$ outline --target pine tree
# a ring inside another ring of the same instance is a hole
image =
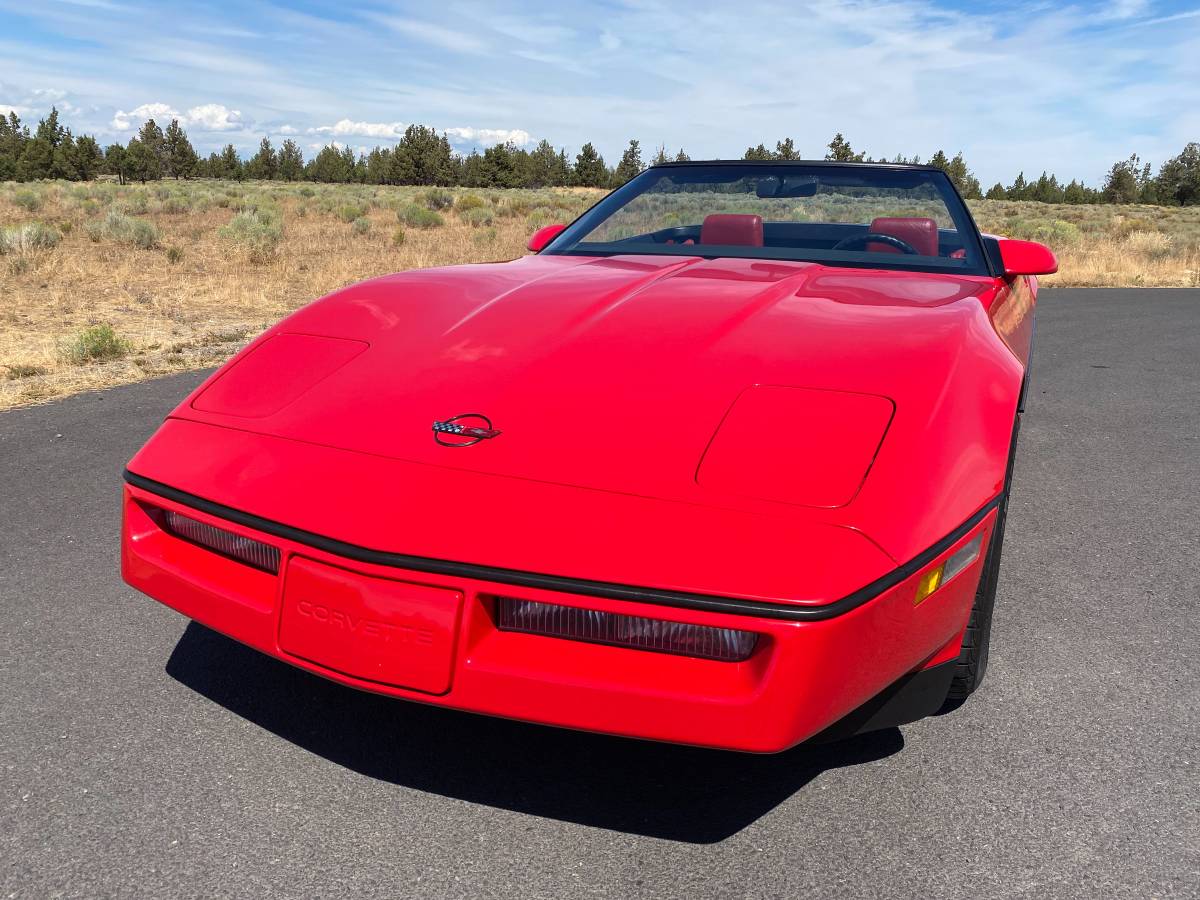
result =
[[[508,188],[520,186],[522,176],[515,146],[511,143],[496,144],[484,150],[480,167],[482,186]]]
[[[565,184],[567,174],[565,167],[565,152],[561,154],[555,150],[548,140],[542,139],[528,156],[527,174],[523,180],[526,186],[533,188]]]
[[[136,177],[143,181],[160,179],[167,165],[166,154],[166,144],[164,134],[152,118],[147,120],[139,131],[137,139],[144,151],[139,150]]]
[[[28,129],[22,125],[20,120],[15,111],[10,111],[7,119],[0,115],[0,181],[16,180],[17,176],[18,163],[23,153],[25,144],[29,139]]]
[[[67,131],[59,122],[59,115],[56,107],[52,107],[51,111],[45,119],[40,120],[35,133],[35,139],[45,140],[52,148],[57,148],[67,135]]]
[[[1162,165],[1156,180],[1156,193],[1160,201],[1186,205],[1200,203],[1200,143],[1192,142],[1186,145],[1182,152]]]
[[[445,134],[439,135],[434,128],[420,125],[409,125],[392,154],[389,183],[413,185],[447,185],[453,183],[454,173],[451,147]]]
[[[1006,189],[1007,200],[1023,200],[1028,199],[1028,194],[1029,188],[1022,171],[1018,175],[1011,186]]]
[[[1138,179],[1141,169],[1140,160],[1137,154],[1132,154],[1128,160],[1116,163],[1111,168],[1102,190],[1105,201],[1111,203],[1136,203],[1140,193]]]
[[[573,175],[574,183],[581,186],[594,187],[601,187],[607,183],[609,173],[602,157],[590,142],[589,142],[584,144],[576,158]]]
[[[795,160],[800,159],[800,154],[796,149],[792,138],[788,137],[781,141],[776,143],[776,148],[772,158],[779,160]]]
[[[278,160],[274,149],[267,136],[261,139],[259,148],[255,155],[245,164],[246,178],[262,180],[273,180],[276,176],[278,168]]]
[[[468,187],[483,187],[486,180],[482,156],[474,148],[469,155],[463,158],[460,166],[458,180],[461,185]]]
[[[167,174],[177,179],[181,177],[189,178],[194,174],[198,161],[198,156],[177,119],[173,118],[170,122],[164,134],[164,147],[165,169]]]
[[[961,151],[952,159],[948,158],[944,152],[939,149],[930,160],[928,164],[938,168],[947,173],[957,189],[965,199],[981,199],[983,195],[979,181],[968,169]]]
[[[638,175],[645,169],[641,156],[640,145],[636,139],[632,139],[623,154],[622,158],[615,171],[613,177],[614,186],[622,185]]]
[[[109,173],[117,176],[119,184],[124,185],[129,177],[128,155],[125,147],[118,143],[114,143],[105,150],[104,159],[104,168]]]
[[[1008,199],[1007,191],[1002,184],[998,182],[989,189],[986,194],[986,199],[991,200],[1004,200]]]
[[[82,135],[74,141],[73,151],[68,157],[68,163],[72,173],[71,177],[79,180],[86,181],[93,179],[100,170],[104,161],[104,156],[94,137],[87,135]]]
[[[681,148],[680,149],[674,158],[674,162],[686,162],[691,161],[691,157]]]
[[[129,178],[143,183],[161,177],[161,162],[158,156],[147,144],[135,137],[130,140],[126,149],[126,162]]]
[[[220,171],[218,177],[241,181],[244,177],[243,165],[235,147],[231,144],[227,144],[222,150],[219,158],[220,162]]]
[[[748,147],[745,152],[742,158],[745,160],[764,161],[769,160],[773,157],[770,152],[762,142],[756,147]]]
[[[847,140],[838,132],[828,146],[828,150],[825,160],[858,162],[865,161],[865,152],[855,153]]]
[[[278,172],[279,178],[285,181],[297,181],[303,177],[304,164],[302,152],[296,142],[289,137],[283,141],[278,154]]]
[[[327,145],[321,149],[306,167],[306,176],[312,180],[327,183],[346,183],[352,180],[354,175],[353,168],[354,160],[351,154],[349,167],[345,154],[332,145]]]
[[[660,145],[651,161],[651,166],[664,164],[668,162],[669,160],[666,153],[665,145]]]
[[[49,178],[53,176],[54,162],[54,147],[46,137],[37,136],[24,143],[21,156],[17,162],[16,171],[17,181],[27,181]]]

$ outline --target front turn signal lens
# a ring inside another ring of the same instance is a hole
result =
[[[943,570],[943,565],[939,565],[922,575],[918,582],[914,603],[918,604],[922,602],[935,591],[942,584]]]
[[[974,538],[937,565],[923,573],[918,580],[914,605],[920,604],[943,585],[951,580],[971,565],[981,554],[983,532],[979,532]]]

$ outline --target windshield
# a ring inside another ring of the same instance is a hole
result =
[[[714,257],[739,257],[820,262],[826,264],[985,274],[979,237],[967,211],[944,173],[936,170],[841,165],[716,163],[655,166],[615,191],[570,226],[543,252],[570,255],[662,254]]]

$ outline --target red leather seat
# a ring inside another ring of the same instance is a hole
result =
[[[749,214],[714,214],[706,216],[702,224],[699,243],[706,244],[755,246],[759,247],[763,246],[763,221],[761,216]]]
[[[936,222],[932,218],[912,217],[879,217],[874,219],[869,228],[870,232],[889,235],[904,241],[913,247],[921,256],[938,256],[938,230]],[[870,252],[881,252],[902,253],[901,249],[879,242],[868,242],[864,248]]]

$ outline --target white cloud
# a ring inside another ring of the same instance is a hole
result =
[[[179,118],[179,113],[165,103],[158,102],[141,105],[128,112],[118,110],[111,121],[111,128],[120,131],[128,131],[137,128],[140,123],[150,118],[161,119]]]
[[[278,134],[289,135],[295,135],[299,133],[299,130],[291,125],[285,124],[278,129]]]
[[[345,136],[358,136],[398,140],[402,136],[406,125],[400,122],[380,123],[361,121],[354,121],[344,118],[329,126],[320,126],[309,129],[309,133]]]
[[[111,121],[110,126],[117,131],[129,131],[138,128],[142,122],[152,117],[161,124],[172,119],[178,119],[181,125],[201,131],[215,132],[236,130],[244,126],[240,112],[215,103],[204,104],[189,108],[186,113],[181,113],[166,103],[156,102],[141,105],[128,112],[118,110]]]
[[[209,103],[190,108],[181,123],[207,131],[225,131],[237,129],[243,127],[241,113],[237,110],[231,110],[220,104]]]
[[[403,137],[406,126],[404,122],[377,122],[355,121],[344,118],[331,125],[320,126],[308,129],[308,133],[343,137],[354,136],[388,140],[398,140]],[[532,142],[531,133],[522,129],[504,129],[461,127],[434,129],[444,132],[452,143],[489,145],[510,142],[524,147]]]
[[[510,142],[518,146],[525,146],[532,142],[532,138],[528,131],[520,129],[497,129],[462,127],[445,128],[446,133],[453,143],[497,144]]]
[[[622,43],[619,37],[614,34],[610,31],[604,30],[600,36],[600,44],[603,49],[607,51],[616,51],[621,47]]]

